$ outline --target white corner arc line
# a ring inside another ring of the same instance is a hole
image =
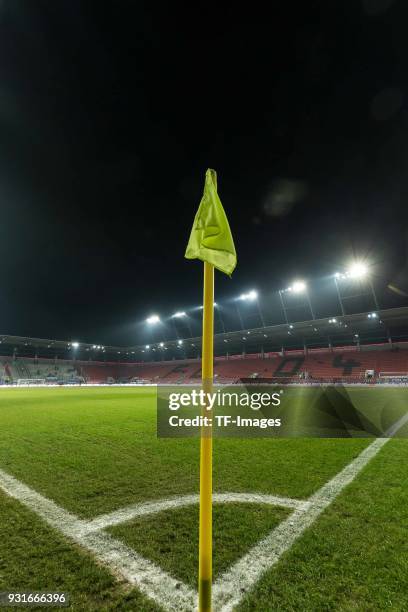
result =
[[[199,494],[191,494],[165,499],[138,503],[127,506],[106,514],[101,515],[90,521],[86,524],[85,528],[87,532],[97,531],[141,517],[158,513],[164,511],[194,505],[199,503]],[[285,507],[293,509],[306,507],[311,503],[307,500],[301,500],[259,493],[251,493],[228,492],[224,493],[213,493],[213,503],[254,503]]]

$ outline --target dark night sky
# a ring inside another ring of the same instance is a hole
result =
[[[254,287],[259,290],[267,311],[269,295],[298,277],[314,280],[333,273],[355,257],[368,260],[383,306],[400,303],[386,287],[388,282],[407,288],[408,104],[407,3],[389,0],[272,2],[268,13],[254,3],[241,10],[235,2],[222,9],[218,3],[156,3],[136,1],[3,0],[0,5],[0,189],[1,333],[127,344],[143,339],[141,320],[154,311],[163,315],[201,303],[201,265],[182,258],[199,199],[207,166],[218,170],[220,196],[229,218],[240,261],[232,279],[217,275],[217,300],[226,300]]]

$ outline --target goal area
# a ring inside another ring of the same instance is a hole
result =
[[[20,386],[26,386],[45,385],[46,383],[46,379],[42,378],[21,378],[17,380],[17,385]]]
[[[408,372],[391,372],[387,371],[385,372],[379,372],[378,376],[379,382],[388,383],[395,383],[408,384]]]

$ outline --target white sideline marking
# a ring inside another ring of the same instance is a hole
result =
[[[223,612],[230,612],[256,583],[264,573],[277,563],[280,558],[302,534],[334,500],[345,487],[352,482],[357,475],[391,438],[402,427],[408,422],[408,412],[385,432],[386,438],[377,438],[367,447],[349,464],[308,499],[310,505],[305,508],[298,508],[239,560],[216,581],[213,588],[213,600],[214,608]]]
[[[82,531],[86,526],[86,522],[79,519],[63,509],[50,500],[46,498],[4,471],[0,470],[0,486],[5,493],[19,501],[32,510],[49,524],[56,529],[71,537],[71,533]]]
[[[88,533],[126,522],[139,517],[158,513],[165,510],[174,509],[194,505],[199,503],[199,494],[192,494],[156,501],[144,502],[130,505],[107,514],[101,515],[86,524],[85,528]],[[264,494],[240,493],[228,492],[230,493],[213,493],[213,503],[254,503],[293,508],[305,508],[311,503],[306,500],[300,500]]]
[[[70,513],[0,469],[0,488],[32,510],[49,524],[90,552],[114,573],[134,586],[169,612],[197,611],[197,593],[182,582],[175,579],[159,567],[102,530],[109,526],[127,521],[138,516],[145,516],[169,509],[198,503],[198,495],[187,495],[160,501],[132,505],[89,521],[83,520]],[[348,465],[307,500],[299,500],[253,493],[214,493],[214,503],[242,502],[270,504],[294,508],[294,512],[240,559],[215,582],[213,589],[213,608],[221,612],[230,612],[268,569],[270,569],[301,535],[334,500],[337,496],[358,474],[391,438],[378,438],[367,447]],[[408,413],[384,434],[392,437],[408,420]]]

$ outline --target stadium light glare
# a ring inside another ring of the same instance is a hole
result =
[[[146,349],[150,349],[150,345],[146,345],[145,347]]]
[[[178,342],[178,344],[179,346],[183,344],[183,340],[179,339]]]
[[[186,312],[182,311],[178,311],[171,316],[174,318],[180,318],[185,317],[187,316]]]
[[[366,265],[364,263],[360,262],[355,262],[349,266],[346,273],[347,277],[355,279],[357,279],[365,277],[368,273],[368,269]]]
[[[252,290],[247,293],[244,293],[240,295],[239,299],[243,301],[253,301],[257,299],[258,295],[257,291],[253,290]]]
[[[160,347],[164,347],[164,342],[160,342],[159,345]]]
[[[290,289],[292,291],[295,293],[301,293],[305,291],[307,287],[306,283],[304,281],[298,280],[293,283]]]
[[[160,322],[160,318],[158,315],[154,314],[150,316],[146,319],[146,322],[149,324],[156,324]]]
[[[71,343],[72,348],[77,349],[79,346],[79,342],[75,342],[77,341]]]

